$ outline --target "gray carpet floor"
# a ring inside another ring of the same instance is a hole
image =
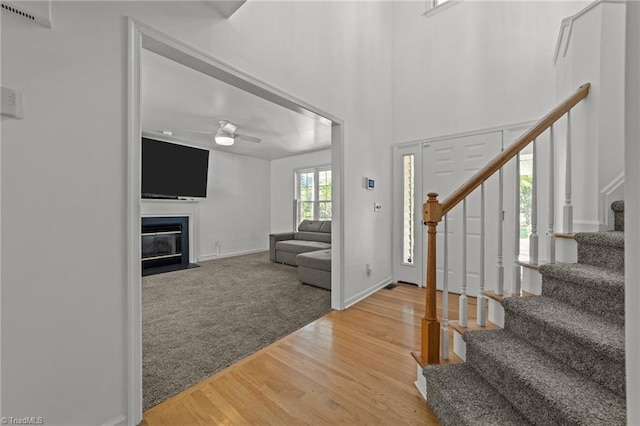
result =
[[[269,252],[202,262],[200,268],[191,269],[150,276],[142,278],[143,404],[145,410],[319,318],[330,311],[330,291],[302,284],[298,281],[296,268],[270,262]]]

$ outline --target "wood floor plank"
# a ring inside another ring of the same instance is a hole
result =
[[[420,319],[424,313],[425,289],[405,283],[391,290],[383,289],[344,311],[334,311],[145,412],[142,426],[184,425],[240,425],[249,424],[272,425],[379,424],[436,425],[440,423],[414,386],[416,364],[409,352],[419,349],[420,333]],[[457,296],[451,295],[449,299],[449,319],[457,319]],[[475,318],[475,299],[469,298],[470,320]],[[450,350],[450,363],[461,362]]]

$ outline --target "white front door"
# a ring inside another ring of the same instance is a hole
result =
[[[432,192],[439,193],[438,199],[441,203],[452,193],[500,152],[502,148],[502,131],[498,131],[424,143],[422,151],[422,192],[419,196],[420,204],[426,202],[426,194]],[[497,240],[486,237],[483,249],[480,245],[481,207],[480,187],[467,198],[467,232],[466,237],[462,234],[462,225],[463,209],[462,202],[448,213],[448,251],[449,291],[460,293],[462,281],[462,266],[463,238],[466,238],[467,247],[467,294],[477,296],[479,286],[481,250],[484,250],[485,283],[493,283],[496,279]],[[498,179],[497,174],[485,182],[485,236],[496,236],[498,227]],[[437,226],[437,273],[438,289],[442,284],[444,255],[443,250],[443,236],[444,222]],[[423,272],[425,262],[421,259]],[[426,256],[425,242],[423,248]]]

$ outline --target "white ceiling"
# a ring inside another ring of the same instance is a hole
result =
[[[146,136],[156,136],[160,139],[186,143],[191,145],[271,160],[329,148],[331,143],[331,130],[330,125],[287,109],[175,62],[152,52],[142,49],[141,85],[142,89],[141,108],[142,129]],[[233,146],[227,147],[216,145],[212,135],[191,133],[184,130],[216,132],[219,120],[226,120],[238,126],[236,133],[252,136],[262,139],[259,144],[237,138]],[[162,136],[161,131],[173,131],[173,137]]]

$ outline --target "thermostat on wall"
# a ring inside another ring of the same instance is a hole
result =
[[[367,177],[365,177],[364,180],[365,188],[368,189],[373,190],[375,186],[375,182],[374,180]]]

